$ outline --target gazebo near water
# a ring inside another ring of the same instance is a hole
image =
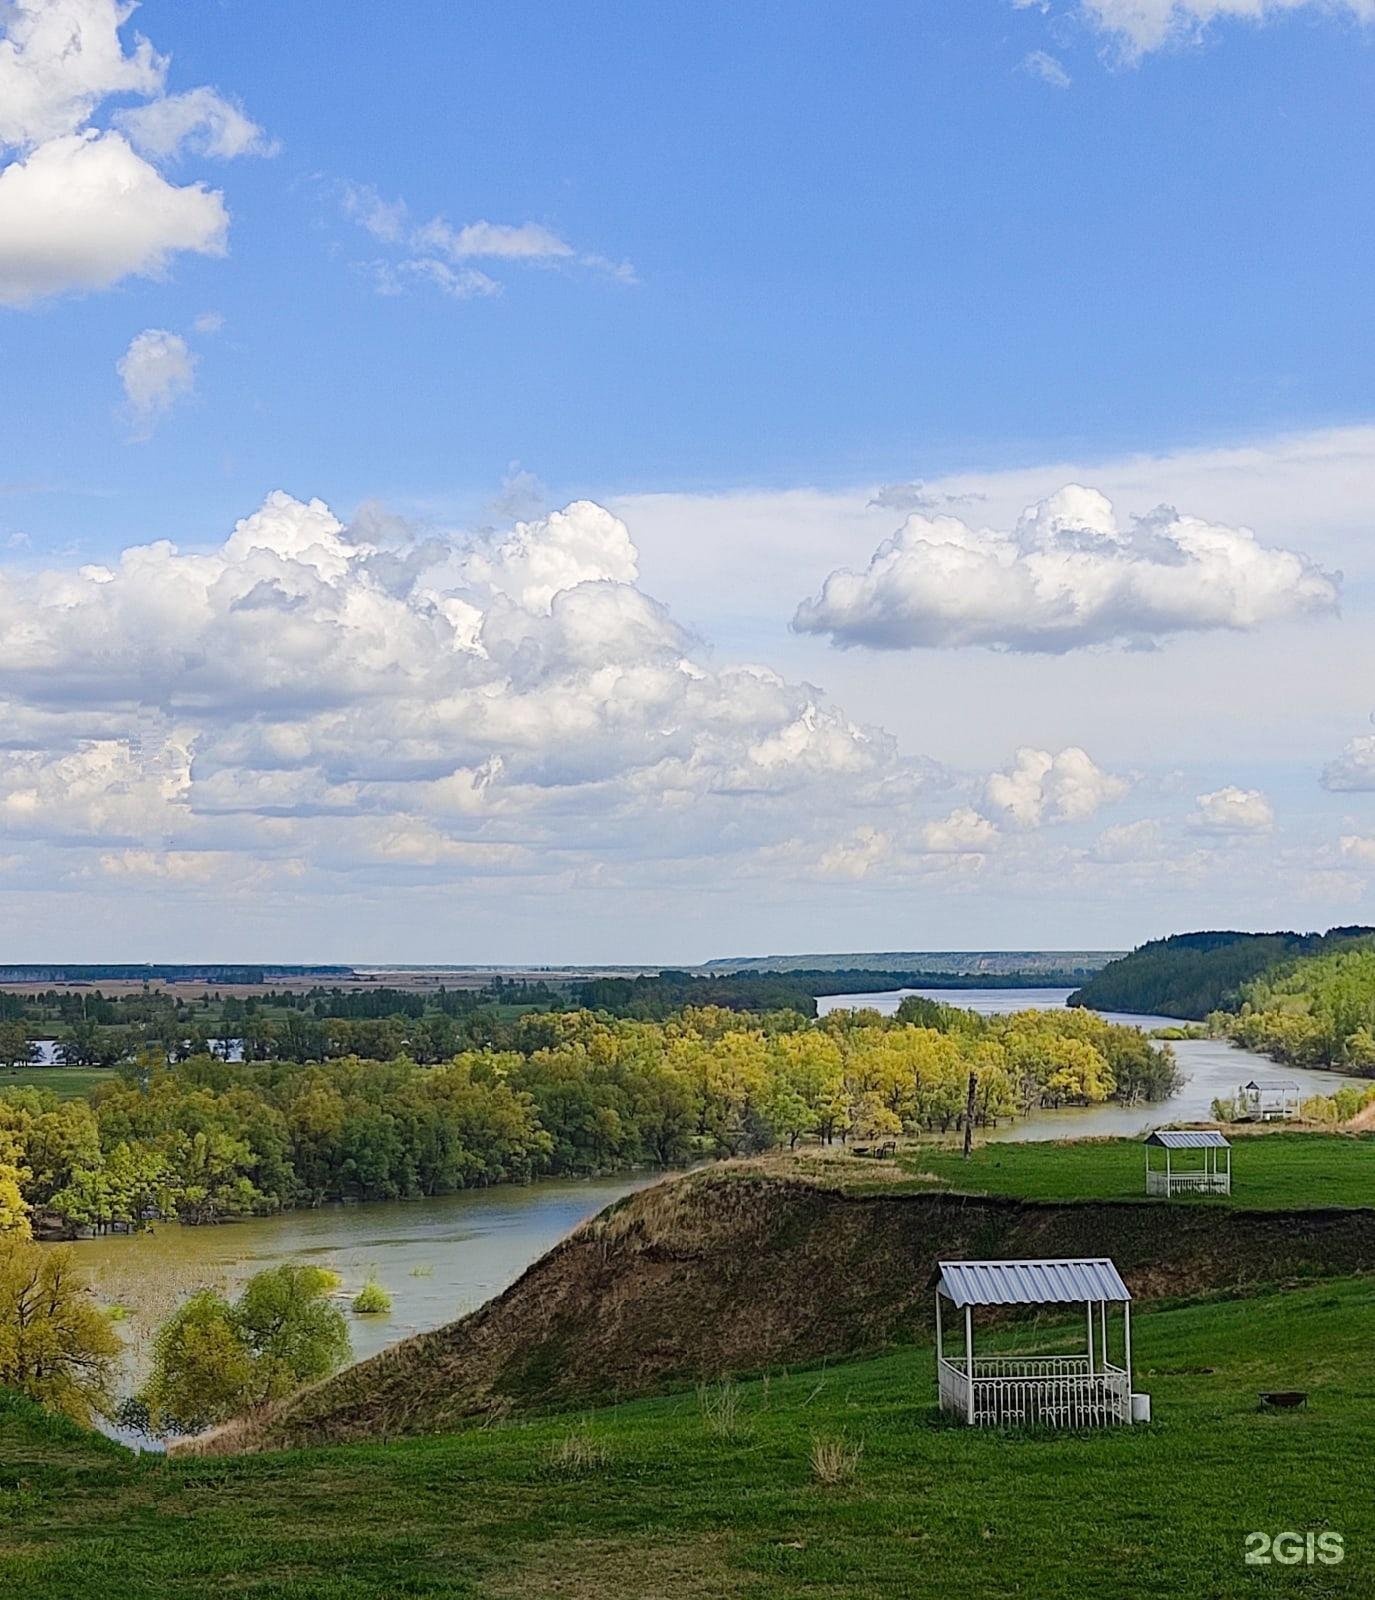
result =
[[[1176,1195],[1209,1194],[1231,1194],[1231,1147],[1227,1139],[1217,1130],[1155,1130],[1146,1139],[1146,1194],[1170,1198]],[[1202,1166],[1196,1165],[1186,1156],[1182,1167],[1175,1166],[1172,1159],[1182,1152],[1202,1152]],[[1151,1152],[1154,1147],[1165,1151],[1165,1165],[1163,1170],[1152,1166]],[[1225,1164],[1219,1169],[1218,1158],[1220,1151],[1226,1151]]]
[[[940,1408],[970,1425],[1086,1427],[1149,1420],[1149,1397],[1131,1395],[1131,1294],[1109,1258],[1077,1258],[940,1262],[933,1280],[936,1297],[936,1346]],[[1086,1345],[1083,1354],[974,1354],[974,1310],[1014,1307],[1082,1307]],[[942,1302],[963,1315],[962,1354],[946,1354]],[[1110,1358],[1109,1307],[1122,1307],[1118,1362]]]
[[[1292,1120],[1298,1117],[1301,1104],[1301,1091],[1298,1084],[1289,1080],[1253,1080],[1239,1089],[1237,1097],[1238,1111],[1242,1118],[1257,1121]]]

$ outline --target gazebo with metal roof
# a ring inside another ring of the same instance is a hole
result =
[[[1170,1198],[1177,1194],[1231,1194],[1231,1146],[1225,1137],[1216,1130],[1155,1130],[1146,1138],[1146,1193]],[[1180,1152],[1202,1151],[1202,1167],[1187,1164],[1181,1168],[1173,1166],[1172,1158]],[[1165,1166],[1163,1171],[1152,1167],[1151,1156],[1152,1147],[1165,1150]],[[1226,1151],[1224,1167],[1218,1168],[1218,1151]]]
[[[1298,1084],[1290,1080],[1252,1080],[1238,1091],[1237,1101],[1240,1115],[1247,1120],[1269,1121],[1274,1120],[1292,1120],[1300,1114],[1301,1092]]]
[[[1036,1424],[1066,1427],[1096,1426],[1132,1422],[1130,1294],[1112,1261],[1106,1258],[940,1262],[933,1280],[936,1296],[936,1349],[941,1409],[972,1425],[1009,1426]],[[1084,1308],[1086,1347],[1083,1354],[1038,1355],[1034,1354],[975,1355],[973,1311],[985,1307],[1075,1307]],[[942,1300],[963,1314],[963,1354],[945,1354]],[[1124,1308],[1119,1366],[1109,1358],[1109,1305]],[[1149,1417],[1148,1400],[1137,1396],[1143,1417]]]

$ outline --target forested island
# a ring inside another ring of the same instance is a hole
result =
[[[961,1125],[971,1074],[975,1077],[974,1121],[983,1125],[1042,1107],[1162,1098],[1177,1086],[1177,1069],[1169,1049],[1086,1011],[1032,1011],[986,1018],[913,995],[892,1018],[867,1010],[835,1012],[817,1023],[789,1009],[751,1015],[719,1007],[687,1007],[661,1022],[588,1012],[530,1010],[503,1024],[503,1043],[459,1050],[443,1062],[426,1066],[402,1048],[386,1059],[366,1060],[354,1052],[312,1060],[227,1061],[200,1050],[179,1061],[148,1047],[81,1097],[63,1101],[40,1087],[0,1089],[0,1225],[62,1230],[137,1226],[159,1217],[198,1223],[328,1201],[431,1195],[476,1185],[761,1152],[805,1140],[862,1141]]]

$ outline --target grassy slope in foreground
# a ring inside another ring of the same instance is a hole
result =
[[[928,1175],[958,1191],[1047,1201],[1143,1199],[1145,1149],[1140,1139],[1094,1139],[1075,1141],[990,1142],[977,1147],[967,1162],[951,1147],[923,1146],[902,1154],[901,1164],[914,1173]],[[1302,1133],[1259,1133],[1232,1136],[1233,1194],[1229,1197],[1212,1196],[1167,1203],[1264,1209],[1375,1205],[1375,1136]],[[1179,1170],[1201,1165],[1197,1151],[1172,1158]],[[1163,1169],[1164,1152],[1152,1151],[1153,1165]]]
[[[140,1459],[0,1400],[0,1596],[39,1600],[118,1594],[122,1600],[196,1600],[217,1590],[262,1600],[383,1600],[404,1594],[443,1597],[570,1597],[574,1600],[794,1600],[1077,1600],[1086,1595],[1136,1600],[1273,1595],[1366,1597],[1375,1589],[1375,1513],[1360,1466],[1375,1432],[1375,1393],[1368,1361],[1375,1283],[1340,1279],[1261,1298],[1142,1310],[1135,1324],[1138,1385],[1154,1396],[1153,1426],[1076,1434],[982,1434],[935,1421],[933,1359],[927,1348],[741,1385],[735,1432],[713,1432],[693,1394],[443,1437],[217,1461]],[[1347,1553],[1340,1566],[1244,1566],[1246,1533],[1336,1529]],[[808,1463],[813,1438],[841,1436],[864,1447],[853,1482],[817,1483]],[[1308,1388],[1308,1411],[1268,1414],[1256,1409],[1259,1389]]]

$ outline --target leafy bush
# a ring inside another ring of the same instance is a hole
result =
[[[392,1308],[392,1299],[388,1293],[375,1279],[369,1278],[352,1301],[352,1310],[359,1315],[381,1315],[389,1313]]]
[[[337,1275],[314,1266],[285,1265],[255,1274],[232,1304],[213,1289],[197,1292],[164,1323],[155,1337],[151,1377],[137,1398],[146,1411],[151,1433],[197,1432],[289,1393],[299,1385],[337,1371],[351,1351],[344,1315],[327,1298],[339,1286]]]

